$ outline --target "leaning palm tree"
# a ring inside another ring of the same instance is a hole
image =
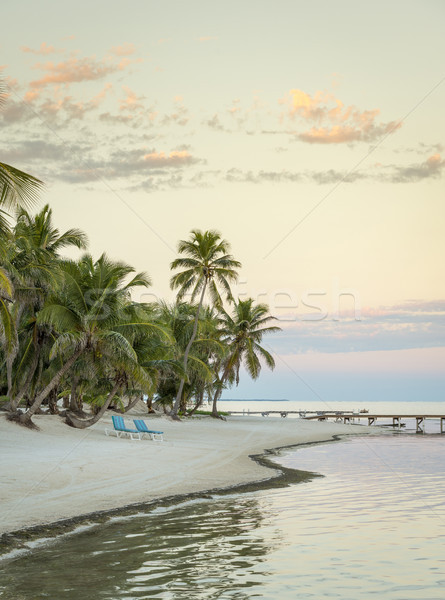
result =
[[[199,297],[192,334],[186,347],[183,359],[183,369],[186,374],[189,352],[197,334],[199,318],[205,295],[208,290],[213,305],[222,307],[222,300],[218,287],[223,289],[228,300],[232,299],[230,283],[237,280],[237,268],[241,267],[241,263],[236,260],[229,254],[230,246],[226,240],[222,239],[219,232],[212,230],[203,232],[199,230],[192,230],[190,240],[181,240],[178,245],[178,253],[182,255],[171,263],[171,269],[184,269],[173,275],[170,282],[172,289],[178,289],[177,300],[182,300],[186,294],[191,294],[192,303]],[[180,405],[185,380],[185,376],[181,380],[171,415],[175,419]]]
[[[57,287],[37,315],[37,323],[51,328],[55,339],[49,357],[51,361],[58,359],[61,364],[49,381],[37,394],[32,405],[26,413],[12,416],[24,425],[32,426],[32,418],[49,394],[69,372],[81,355],[88,352],[98,360],[103,356],[105,360],[114,356],[116,361],[136,363],[135,354],[130,342],[128,333],[133,327],[160,330],[156,325],[139,318],[137,324],[128,318],[127,306],[130,301],[130,292],[136,286],[149,286],[150,279],[143,273],[136,274],[128,283],[124,282],[135,270],[131,267],[121,262],[113,262],[103,254],[96,262],[88,253],[77,262],[67,260],[60,263],[59,269],[63,284]],[[115,371],[120,369],[118,364],[110,365]],[[121,385],[121,377],[115,383]],[[136,372],[139,367],[134,363]]]
[[[0,161],[0,231],[3,232],[8,229],[4,210],[20,207],[28,207],[34,204],[43,185],[43,182],[31,175],[17,168]],[[4,103],[6,95],[4,82],[0,79],[0,109]]]
[[[234,382],[238,385],[241,365],[244,365],[252,379],[258,379],[261,369],[261,358],[271,370],[276,366],[271,354],[260,345],[264,334],[280,331],[280,327],[267,325],[276,318],[269,314],[269,307],[265,304],[254,304],[252,297],[245,300],[240,300],[235,304],[231,316],[222,308],[220,321],[222,338],[228,346],[227,354],[221,364],[222,375],[216,385],[216,389],[213,400],[212,416],[218,417],[217,403],[227,382]]]
[[[13,370],[19,348],[19,332],[24,316],[28,319],[32,319],[37,311],[42,307],[44,299],[58,282],[58,263],[61,249],[74,246],[81,250],[87,247],[87,236],[79,229],[70,229],[62,233],[54,225],[51,208],[47,205],[35,215],[31,215],[24,209],[19,209],[16,214],[17,221],[8,237],[8,247],[3,260],[4,271],[15,289],[9,303],[0,300],[0,330],[3,334],[0,339],[0,347],[4,350],[8,389],[7,393],[12,411],[16,409],[21,398],[14,398],[17,391],[13,389]],[[8,292],[8,288],[2,288]]]

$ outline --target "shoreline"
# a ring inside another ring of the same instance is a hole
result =
[[[58,416],[41,416],[35,419],[41,431],[28,430],[7,421],[4,415],[0,415],[0,432],[4,461],[0,468],[2,499],[0,523],[0,555],[19,549],[30,550],[36,540],[57,537],[62,534],[68,534],[85,525],[103,522],[116,517],[129,516],[161,506],[170,506],[184,501],[232,493],[242,493],[309,480],[322,475],[278,466],[271,458],[287,448],[336,440],[345,435],[370,433],[368,426],[302,420],[255,417],[231,417],[225,422],[204,417],[178,423],[163,417],[151,417],[137,409],[124,416],[129,423],[133,417],[145,418],[153,428],[164,430],[164,442],[142,441],[105,436],[103,428],[111,426],[111,413],[89,431],[69,428]]]

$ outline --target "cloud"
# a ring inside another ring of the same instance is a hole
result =
[[[69,159],[78,153],[79,157],[86,149],[85,145],[77,144],[66,144],[62,142],[56,143],[52,143],[41,140],[31,140],[24,142],[19,142],[15,144],[9,144],[7,149],[2,149],[2,157],[6,157],[8,162],[14,163],[19,162],[36,163],[40,161],[60,161],[64,159]]]
[[[178,167],[193,164],[200,161],[192,156],[185,150],[180,151],[173,151],[168,154],[164,152],[151,152],[144,155],[143,159],[147,165],[164,168]]]
[[[119,124],[137,128],[141,126],[142,122],[140,118],[130,114],[113,114],[109,112],[105,112],[98,115],[98,120],[103,122],[116,125]]]
[[[174,110],[170,113],[164,115],[161,122],[161,125],[178,125],[182,127],[186,126],[189,121],[189,112],[187,108],[183,105],[181,96],[177,96],[174,102],[175,106]]]
[[[340,182],[347,183],[353,183],[360,180],[370,179],[369,174],[366,174],[361,171],[347,172],[338,171],[331,169],[325,171],[311,172],[306,172],[305,174],[308,180],[312,180],[313,182],[322,185],[331,184],[336,184]]]
[[[142,96],[139,96],[127,86],[123,86],[123,90],[127,93],[126,94],[125,98],[120,100],[119,109],[120,111],[125,112],[127,111],[132,113],[137,112],[145,109],[144,105],[142,101],[146,97]]]
[[[377,118],[379,114],[379,109],[361,111],[353,105],[347,106],[332,94],[318,90],[313,96],[299,89],[293,89],[279,102],[287,107],[286,116],[293,120],[298,117],[305,122],[313,122],[311,129],[296,134],[296,138],[306,143],[331,144],[362,142],[370,142],[395,131],[401,127],[401,123],[394,121],[386,123],[377,123]]]
[[[125,96],[119,100],[118,114],[109,113],[109,111],[102,113],[98,116],[98,120],[112,124],[117,124],[129,126],[135,128],[153,124],[159,113],[153,106],[147,106],[144,104],[145,96],[139,96],[127,86],[123,86]]]
[[[125,43],[122,45],[116,46],[111,48],[110,52],[115,55],[118,56],[128,56],[133,54],[136,52],[136,48],[134,44],[132,43]]]
[[[230,182],[240,182],[260,184],[266,182],[278,183],[289,182],[299,182],[304,180],[304,175],[298,172],[282,171],[278,172],[261,170],[257,172],[247,171],[243,171],[236,168],[232,168],[226,172],[225,179]]]
[[[25,104],[21,104],[27,110],[20,110],[20,104],[16,103],[15,110],[12,114],[6,113],[6,120],[11,121],[15,119],[40,117],[51,122],[58,120],[58,122],[83,119],[87,113],[97,109],[105,100],[112,89],[112,83],[106,83],[102,89],[91,100],[77,101],[71,95],[63,95],[58,91],[51,95],[41,96],[40,90],[28,90],[24,97]],[[26,103],[32,105],[31,111],[26,107]],[[11,104],[11,110],[15,106]]]
[[[186,183],[191,187],[204,184],[203,180],[190,183],[190,177],[183,174],[196,164],[205,163],[205,161],[193,155],[190,147],[179,146],[169,151],[144,147],[143,141],[139,146],[128,147],[128,134],[105,139],[100,148],[95,145],[97,141],[93,134],[89,142],[68,142],[58,141],[54,143],[30,137],[26,141],[10,142],[0,149],[0,154],[5,162],[15,164],[36,174],[47,182],[60,181],[68,183],[82,184],[101,181],[118,181],[118,184],[126,189],[148,189],[147,181],[150,180],[152,189],[177,188]],[[151,136],[143,135],[134,139],[147,139]]]
[[[65,173],[62,177],[65,181],[76,182],[92,181],[96,179],[143,178],[149,175],[158,177],[160,181],[167,178],[173,181],[169,172],[174,169],[179,170],[184,167],[188,167],[202,161],[186,151],[172,151],[168,153],[162,151],[158,152],[154,150],[145,153],[139,149],[135,148],[130,150],[114,151],[107,159],[92,159],[83,161],[80,168]],[[140,187],[142,179],[132,184]],[[179,186],[179,176],[176,182]]]
[[[46,55],[56,53],[62,53],[66,50],[62,49],[57,49],[53,46],[52,45],[48,45],[44,42],[42,42],[40,48],[36,50],[31,48],[27,46],[23,46],[21,47],[22,51],[26,53],[30,53],[40,55]]]
[[[440,153],[435,153],[427,158],[424,162],[403,167],[399,166],[392,166],[393,172],[388,175],[386,179],[394,183],[410,183],[428,179],[441,177],[445,166],[445,159],[442,159]]]
[[[428,144],[422,142],[418,142],[417,146],[411,147],[401,147],[393,149],[394,154],[404,154],[413,153],[424,156],[427,153],[440,153],[444,151],[445,148],[442,143]]]
[[[371,142],[385,135],[392,133],[401,126],[398,122],[391,122],[380,126],[376,126],[370,122],[369,123],[355,126],[342,126],[338,125],[331,127],[312,128],[305,132],[297,135],[298,139],[304,142],[310,143],[329,144],[349,143],[358,142]]]
[[[64,61],[58,63],[48,62],[43,64],[39,63],[33,68],[44,71],[45,75],[42,78],[32,81],[30,85],[31,90],[39,90],[51,84],[68,84],[99,80],[113,73],[124,70],[130,63],[130,59],[124,58],[117,63],[107,59],[101,61],[97,60],[93,57],[88,57],[80,58],[72,57]]]
[[[302,172],[285,170],[279,171],[272,171],[260,170],[256,172],[250,171],[244,171],[233,167],[226,172],[225,179],[230,182],[238,182],[259,184],[268,182],[271,183],[280,183],[313,182],[320,185],[327,184],[333,184],[342,181],[346,183],[352,183],[359,180],[368,178],[369,176],[360,172],[348,173],[333,170],[314,172],[306,171]]]
[[[303,320],[294,318],[294,323],[279,317],[279,323],[284,333],[274,335],[275,345],[280,347],[280,352],[299,353],[322,352],[334,353],[349,352],[358,352],[420,348],[445,347],[445,299],[428,302],[415,301],[397,305],[376,308],[362,309],[359,320],[342,316],[336,322],[329,317],[321,320]]]
[[[222,124],[218,115],[215,113],[211,118],[204,121],[204,125],[205,124],[212,129],[219,131],[228,131]]]
[[[408,166],[388,165],[377,165],[373,168],[350,171],[344,171],[329,169],[322,171],[295,171],[283,170],[279,171],[261,170],[256,171],[233,168],[227,170],[224,177],[226,181],[234,183],[252,183],[256,184],[269,183],[315,183],[319,185],[332,185],[340,183],[355,183],[361,181],[374,181],[394,183],[408,183],[441,177],[445,169],[445,160],[438,154],[434,154],[421,163]]]

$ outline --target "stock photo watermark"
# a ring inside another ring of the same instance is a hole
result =
[[[361,303],[359,291],[353,287],[340,286],[335,283],[325,288],[309,288],[300,292],[289,288],[278,288],[254,290],[249,288],[248,280],[240,280],[240,281],[232,287],[233,298],[243,300],[251,297],[256,304],[267,304],[272,315],[280,322],[296,322],[301,321],[305,322],[330,320],[335,322],[344,321],[361,321]],[[148,304],[157,303],[165,298],[163,294],[154,290],[142,292],[137,301]],[[175,298],[173,294],[170,301],[175,303]],[[185,297],[186,301],[190,301],[190,297]]]

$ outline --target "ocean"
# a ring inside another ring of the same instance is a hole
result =
[[[0,578],[0,598],[7,600],[28,600],[39,598],[78,600],[97,598],[102,600],[135,599],[198,600],[252,599],[281,600],[336,598],[343,600],[381,598],[392,600],[443,600],[445,584],[445,436],[435,433],[415,434],[409,430],[392,433],[392,428],[376,429],[376,435],[347,437],[337,441],[286,449],[273,459],[286,466],[323,475],[288,487],[226,496],[215,494],[210,498],[191,501],[114,521],[44,544],[25,555],[3,562]]]

